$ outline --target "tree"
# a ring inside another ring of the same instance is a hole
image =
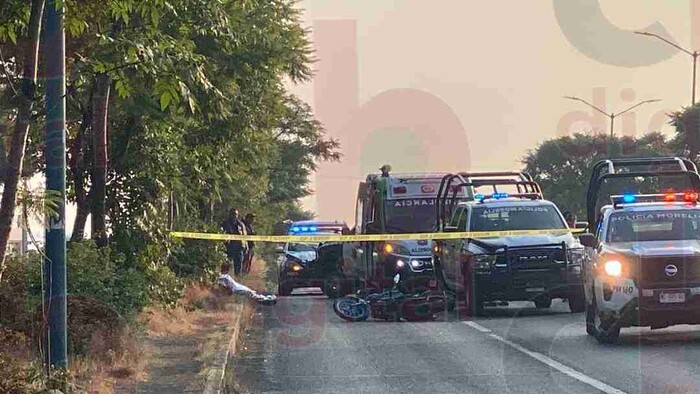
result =
[[[3,179],[4,185],[0,207],[0,282],[4,271],[5,257],[16,206],[18,186],[22,172],[29,131],[36,99],[37,83],[37,73],[39,62],[39,52],[41,25],[44,7],[44,0],[32,0],[30,5],[28,22],[25,28],[20,28],[24,21],[20,18],[0,20],[0,43],[8,39],[15,43],[17,39],[17,30],[25,30],[27,44],[24,53],[23,68],[19,83],[19,89],[14,88],[14,81],[8,80],[8,84],[12,90],[17,101],[17,116],[15,120],[15,130],[11,139],[5,172]],[[6,6],[16,11],[23,9],[15,2],[4,3],[0,10]],[[0,60],[5,71],[6,63],[3,56]],[[4,16],[12,17],[14,13],[10,13]],[[5,76],[9,78],[8,72],[4,72]]]
[[[671,123],[675,128],[676,134],[673,142],[674,146],[678,153],[696,162],[698,161],[698,154],[700,154],[700,104],[695,105],[676,112],[670,115],[671,119]]]
[[[524,165],[524,170],[532,175],[542,188],[544,196],[559,206],[562,210],[575,212],[581,218],[585,213],[585,198],[592,167],[597,161],[608,158],[608,149],[619,153],[616,157],[633,156],[671,156],[675,153],[666,138],[661,133],[650,133],[639,138],[629,137],[616,138],[612,140],[604,135],[592,135],[576,134],[572,137],[567,136],[549,140],[544,142],[534,149],[529,151],[522,161]]]

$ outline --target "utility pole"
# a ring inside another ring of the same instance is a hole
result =
[[[57,209],[58,216],[49,217],[45,243],[46,256],[45,261],[45,290],[44,299],[48,314],[47,343],[49,347],[47,353],[49,367],[67,368],[67,312],[66,289],[67,282],[66,265],[65,210],[66,169],[65,156],[66,147],[65,136],[66,113],[65,108],[65,37],[63,23],[63,0],[46,0],[46,26],[44,43],[46,71],[46,130],[45,134],[46,152],[46,189],[57,194],[60,199]]]
[[[692,95],[691,93],[692,100],[691,105],[695,105],[696,101],[696,82],[697,60],[698,56],[700,56],[700,52],[694,50],[692,52],[665,38],[657,34],[648,32],[638,31],[634,33],[636,34],[653,37],[662,41],[669,45],[674,47],[692,57],[693,64],[692,77]]]

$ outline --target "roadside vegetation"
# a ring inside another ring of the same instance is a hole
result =
[[[312,57],[307,32],[301,25],[294,0],[267,1],[119,0],[110,1],[66,0],[67,144],[68,198],[78,211],[68,247],[68,295],[70,370],[46,377],[41,365],[44,352],[42,298],[42,256],[37,252],[22,256],[4,253],[16,210],[32,209],[41,216],[50,215],[57,198],[32,189],[27,181],[43,173],[45,119],[42,71],[43,0],[9,0],[0,3],[0,170],[3,193],[0,210],[0,244],[0,392],[20,393],[41,391],[68,383],[76,391],[85,390],[100,373],[111,378],[139,378],[143,350],[137,340],[161,318],[193,311],[192,302],[205,309],[211,306],[206,296],[182,303],[200,289],[205,295],[224,257],[222,245],[216,242],[170,239],[169,230],[216,231],[229,206],[257,214],[257,232],[268,233],[286,218],[303,213],[297,201],[311,193],[308,178],[318,162],[340,160],[338,142],[327,138],[308,105],[288,92],[285,86],[310,79]],[[23,194],[39,194],[38,200],[22,199]],[[89,219],[92,234],[85,231]]]

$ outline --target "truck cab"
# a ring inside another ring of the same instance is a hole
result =
[[[436,201],[439,186],[444,174],[389,174],[388,166],[384,166],[381,174],[370,174],[358,187],[355,226],[355,234],[405,234],[430,233],[435,229]],[[409,240],[405,239],[379,242],[349,242],[343,244],[343,270],[345,278],[356,283],[361,287],[382,288],[393,285],[393,278],[397,273],[401,274],[402,285],[406,288],[428,288],[436,286],[431,257],[431,242],[427,240]],[[471,198],[468,191],[463,191],[457,198]]]
[[[587,205],[589,228],[595,229],[595,234],[582,234],[579,239],[591,251],[592,259],[585,269],[586,332],[602,343],[612,343],[618,340],[622,327],[647,326],[657,329],[677,324],[700,324],[700,209],[698,205],[698,191],[700,187],[700,177],[694,164],[687,159],[671,158],[639,158],[602,161],[595,165],[589,186]],[[656,193],[631,192],[611,195],[608,203],[600,207],[602,185],[607,181],[628,181],[622,189],[630,190],[630,180],[637,189],[647,186],[660,191]],[[671,184],[675,189],[666,189]]]
[[[485,236],[453,239],[436,241],[433,255],[438,277],[446,290],[453,292],[466,303],[466,313],[473,315],[481,315],[486,304],[506,304],[510,301],[534,301],[537,308],[549,308],[554,297],[567,299],[572,312],[583,312],[583,290],[581,284],[581,265],[584,258],[584,249],[568,229],[562,214],[554,203],[544,200],[539,186],[527,175],[511,178],[484,177],[480,174],[459,174],[446,179],[447,183],[457,178],[456,187],[467,187],[475,189],[474,199],[455,203],[447,189],[441,196],[441,200],[438,226],[442,232],[483,232]],[[551,233],[521,234],[530,230],[552,231]],[[490,232],[513,232],[513,235],[487,234]],[[478,193],[486,187],[491,192],[487,194]],[[512,193],[504,192],[505,187],[512,189]]]

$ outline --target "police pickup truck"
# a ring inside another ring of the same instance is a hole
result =
[[[336,297],[335,281],[339,273],[339,268],[336,259],[329,259],[320,244],[289,242],[276,250],[279,255],[278,267],[278,294],[282,296],[292,295],[293,289],[305,287],[320,287],[328,297]],[[333,221],[299,221],[291,224],[288,231],[288,235],[296,236],[301,235],[340,235],[347,234],[349,230],[345,222]]]
[[[584,258],[584,250],[569,230],[560,211],[552,202],[544,200],[539,185],[528,175],[522,175],[514,179],[499,177],[489,178],[464,173],[446,176],[440,189],[441,194],[438,218],[438,228],[444,232],[467,232],[529,230],[552,230],[551,234],[518,235],[478,239],[472,238],[436,241],[433,250],[434,262],[439,279],[448,291],[455,292],[458,298],[465,300],[467,313],[480,316],[486,302],[506,305],[508,301],[534,301],[538,308],[550,308],[553,298],[566,298],[572,312],[584,312],[584,301],[581,280],[581,265]],[[475,192],[473,200],[458,202],[450,198],[450,193],[461,187],[493,189],[493,193],[487,195]],[[498,190],[505,187],[515,188],[515,193],[506,193]]]
[[[609,160],[595,165],[589,186],[587,205],[589,228],[595,229],[595,234],[581,234],[580,241],[587,247],[593,248],[593,261],[584,268],[586,303],[586,332],[602,343],[617,342],[622,327],[637,326],[650,326],[653,330],[677,324],[700,324],[700,209],[697,205],[700,179],[694,164],[686,159],[663,158],[658,159],[635,159]],[[624,194],[611,196],[609,203],[598,209],[600,186],[607,181],[637,179],[655,178],[657,185],[673,178],[682,189],[654,194]],[[645,164],[647,168],[641,171],[631,167]],[[673,169],[659,167],[671,164]]]

